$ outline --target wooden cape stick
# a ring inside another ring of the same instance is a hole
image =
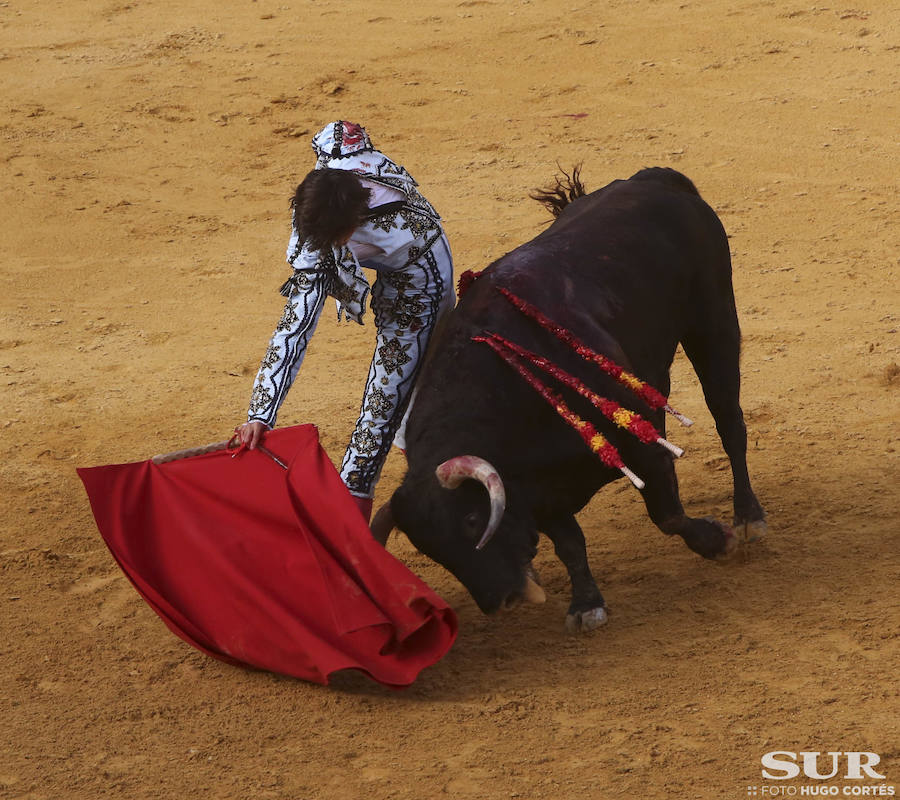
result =
[[[227,449],[232,440],[230,439],[225,441],[213,443],[205,445],[153,456],[151,460],[156,464],[160,464],[204,454],[223,450]]]
[[[156,464],[160,464],[191,457],[229,449],[234,443],[236,438],[234,435],[231,439],[224,441],[153,456],[151,460]],[[284,470],[288,470],[288,465],[270,450],[257,443],[256,449],[273,461]],[[235,450],[232,457],[236,456],[246,448],[242,445]]]

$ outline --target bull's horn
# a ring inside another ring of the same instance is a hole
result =
[[[448,489],[455,489],[466,479],[474,479],[483,484],[489,493],[491,510],[489,520],[485,530],[476,546],[476,550],[481,550],[490,540],[496,531],[505,510],[506,498],[503,483],[497,470],[487,461],[479,457],[471,455],[464,455],[447,460],[436,468],[435,473],[441,486]]]

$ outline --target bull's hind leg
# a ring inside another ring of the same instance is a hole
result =
[[[734,489],[734,527],[747,542],[757,539],[766,533],[765,513],[752,489],[747,468],[747,434],[740,402],[740,333],[733,301],[724,305],[720,298],[718,308],[713,302],[704,308],[702,329],[696,330],[682,340],[683,347],[700,380],[707,405],[714,419],[718,433],[731,465]]]
[[[608,620],[604,601],[591,572],[587,557],[585,540],[582,530],[573,515],[542,523],[539,528],[552,540],[557,555],[568,571],[572,587],[572,599],[566,618],[566,629],[571,632],[590,631],[604,624]]]

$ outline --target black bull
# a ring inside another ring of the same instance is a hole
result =
[[[568,203],[547,230],[493,263],[471,287],[448,318],[421,377],[406,432],[408,472],[390,501],[389,514],[418,550],[446,567],[462,582],[485,613],[507,606],[536,590],[529,577],[540,531],[550,538],[571,579],[572,600],[567,619],[569,629],[592,629],[606,620],[604,601],[589,568],[583,532],[574,517],[602,486],[623,476],[593,455],[576,432],[489,347],[472,339],[492,330],[545,357],[588,384],[594,391],[643,415],[665,436],[665,412],[647,408],[636,396],[511,305],[497,289],[503,287],[531,303],[584,342],[668,395],[669,370],[679,342],[697,373],[734,475],[734,524],[746,539],[765,532],[764,513],[751,488],[746,463],[746,430],[739,401],[740,335],[732,286],[729,246],[722,224],[688,179],[671,169],[647,169]],[[716,521],[687,517],[679,496],[672,455],[660,445],[641,443],[568,390],[562,392],[569,407],[595,424],[647,486],[641,492],[651,520],[663,533],[680,535],[691,549],[707,558],[724,557],[738,544],[733,531]],[[493,496],[497,530],[483,549],[476,549],[492,514],[488,489],[499,478],[505,499]]]

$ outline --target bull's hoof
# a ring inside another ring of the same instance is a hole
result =
[[[700,519],[691,519],[687,528],[681,535],[690,549],[707,559],[722,560],[726,559],[737,549],[738,540],[734,532],[727,526],[710,517]]]
[[[604,625],[608,620],[607,610],[603,607],[597,607],[581,612],[569,613],[566,618],[565,625],[567,632],[571,633],[590,632]]]
[[[751,522],[735,522],[735,530],[742,543],[750,543],[758,541],[767,535],[768,529],[765,520],[758,520]]]
[[[722,551],[713,557],[718,561],[725,561],[729,559],[738,548],[739,541],[738,537],[732,529],[722,523],[713,522],[721,528],[725,538]]]

